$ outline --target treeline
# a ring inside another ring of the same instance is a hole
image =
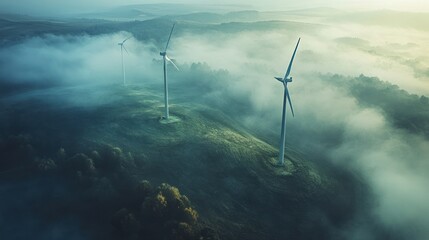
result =
[[[355,98],[361,105],[380,109],[385,113],[395,126],[417,134],[423,134],[427,137],[429,137],[429,97],[422,95],[411,94],[406,91],[399,88],[399,86],[383,81],[376,77],[368,77],[361,74],[359,77],[346,77],[336,74],[322,76],[322,79],[326,79],[326,82],[343,88]]]

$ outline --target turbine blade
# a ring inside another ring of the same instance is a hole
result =
[[[279,82],[284,83],[283,79],[278,77],[274,77],[274,79],[278,80]]]
[[[133,36],[129,37],[122,42],[123,45],[126,41],[127,41],[132,38],[132,37]]]
[[[294,118],[294,111],[290,96],[287,86],[285,86],[285,90],[287,95],[288,100],[291,110],[293,116]]]
[[[122,46],[123,48],[127,53],[128,55],[129,53],[125,47],[124,45]]]
[[[167,56],[165,56],[166,60],[170,62],[179,72],[180,70],[172,60]]]
[[[174,29],[176,24],[177,23],[174,23],[170,32],[170,34],[165,48],[164,52],[166,52],[169,45],[170,40]]]
[[[300,42],[300,37],[298,41],[295,49],[291,59],[286,73],[284,79],[288,78],[291,71],[292,66],[296,52]]]

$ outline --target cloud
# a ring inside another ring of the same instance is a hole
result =
[[[369,182],[378,200],[378,204],[374,210],[376,214],[389,228],[402,230],[408,236],[412,236],[416,239],[423,239],[428,236],[429,232],[425,230],[429,220],[428,216],[429,210],[429,193],[426,188],[429,179],[426,174],[429,169],[425,159],[429,151],[429,143],[426,139],[408,134],[394,128],[380,114],[373,110],[364,109],[358,114],[349,118],[346,125],[343,141],[337,148],[332,151],[332,158],[339,162],[346,161],[360,171]]]
[[[65,84],[100,83],[110,83],[121,80],[121,68],[120,47],[116,44],[131,35],[128,33],[121,33],[114,35],[104,35],[95,37],[83,36],[59,36],[49,35],[38,38],[32,38],[25,42],[6,48],[0,50],[0,54],[2,57],[0,72],[1,76],[5,81],[22,82],[48,82],[54,84]],[[147,55],[148,50],[148,46],[140,46],[137,41],[130,40],[127,46],[130,50],[130,54],[125,53],[126,66],[131,79],[135,75],[138,63],[147,65],[150,61],[145,58],[139,59],[138,55]]]
[[[71,103],[79,105],[100,104],[108,98],[101,90],[94,90],[96,85],[123,84],[122,72],[121,53],[118,43],[132,34],[125,32],[121,32],[116,34],[95,36],[65,36],[47,35],[40,37],[31,38],[19,44],[0,49],[0,84],[5,89],[12,91],[20,86],[30,86],[43,89],[39,91],[23,92],[12,97],[17,100],[32,97],[38,97],[51,100],[55,99],[59,96]],[[126,46],[128,53],[124,51],[124,59],[126,74],[126,81],[132,84],[154,79],[154,74],[161,75],[152,71],[154,58],[158,58],[157,54],[153,52],[154,46],[150,43],[143,44],[134,39],[129,39]],[[85,90],[88,97],[84,99],[72,95]]]

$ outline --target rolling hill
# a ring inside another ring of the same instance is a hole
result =
[[[116,98],[95,107],[77,107],[58,101],[54,104],[42,100],[20,101],[7,104],[2,113],[2,126],[9,126],[2,137],[3,171],[15,173],[0,175],[4,179],[9,179],[9,183],[22,180],[19,176],[26,176],[31,179],[41,174],[32,168],[36,159],[51,158],[59,166],[56,150],[63,148],[71,160],[78,153],[85,153],[90,157],[92,149],[102,149],[106,146],[117,146],[125,155],[128,151],[133,157],[125,157],[119,168],[109,168],[109,174],[105,176],[109,183],[88,189],[90,196],[97,195],[97,201],[87,196],[89,209],[81,210],[80,202],[85,195],[80,188],[74,190],[64,187],[67,194],[47,191],[44,201],[53,204],[52,208],[66,207],[73,210],[67,214],[78,222],[91,221],[90,227],[85,227],[81,234],[97,238],[109,236],[109,232],[115,232],[109,221],[115,211],[128,201],[127,189],[145,178],[156,184],[166,182],[178,187],[191,200],[203,223],[214,229],[222,239],[281,239],[288,237],[296,239],[323,238],[335,238],[332,228],[343,227],[349,223],[356,212],[366,201],[363,197],[367,189],[352,175],[348,175],[334,167],[307,160],[307,156],[288,148],[285,167],[276,166],[277,149],[254,136],[240,124],[218,110],[187,101],[178,102],[171,106],[171,114],[179,120],[165,125],[159,121],[162,110],[162,97],[148,87],[137,86],[125,88],[108,86],[102,90]],[[7,136],[25,136],[34,153],[27,162],[16,159],[17,165],[4,164],[6,160],[20,156],[8,150],[16,141]],[[42,173],[44,177],[57,179],[51,189],[65,186],[71,181],[67,174],[53,175]],[[0,188],[2,195],[11,200],[20,193],[7,188]],[[54,201],[69,195],[75,196],[65,204]],[[13,207],[20,209],[21,205],[35,200],[30,197]],[[95,168],[102,174],[104,165],[99,165],[95,159]],[[53,222],[62,221],[60,216],[53,215]],[[78,94],[85,94],[92,90],[87,89]],[[39,217],[44,219],[43,210]],[[18,214],[16,221],[21,220]]]

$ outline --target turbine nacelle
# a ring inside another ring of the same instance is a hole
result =
[[[160,52],[160,55],[164,57],[165,56],[168,54],[165,52]]]

